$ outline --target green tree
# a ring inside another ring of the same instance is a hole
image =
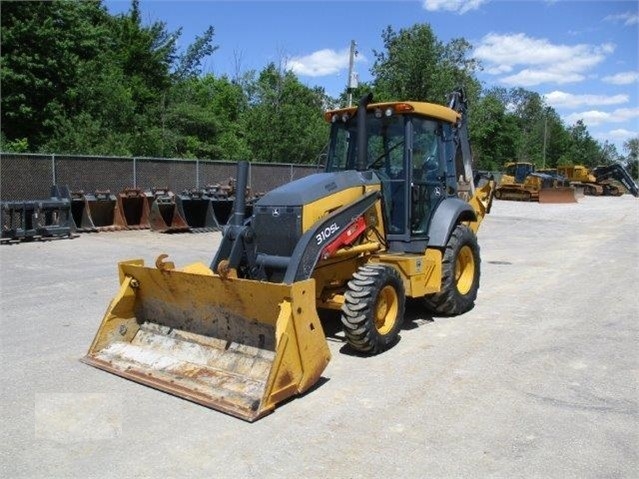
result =
[[[498,170],[507,162],[513,160],[514,154],[518,149],[519,131],[515,116],[506,112],[506,107],[496,93],[490,91],[478,100],[473,109],[472,122],[470,126],[471,140],[475,160],[479,169]]]
[[[283,71],[271,63],[261,71],[256,81],[249,88],[250,107],[246,113],[246,140],[256,160],[270,162],[311,163],[316,162],[327,141],[328,126],[323,120],[323,111],[327,98],[322,88],[309,88],[300,83],[296,76],[291,71]]]
[[[465,39],[455,39],[445,45],[437,39],[431,27],[427,24],[416,24],[410,28],[394,31],[389,25],[382,33],[384,51],[374,51],[375,61],[371,69],[374,79],[375,96],[377,100],[406,100],[427,101],[437,103],[445,103],[450,92],[459,87],[464,87],[471,105],[477,100],[481,87],[473,75],[478,67],[477,61],[469,57],[471,46]]]
[[[170,156],[207,158],[212,159],[248,159],[251,155],[244,138],[244,116],[247,106],[247,102],[241,87],[226,77],[216,78],[212,75],[206,75],[202,77],[191,77],[176,84],[171,91],[171,99],[164,122],[165,136],[172,140],[166,143],[167,152]]]
[[[2,84],[1,115],[2,131],[9,141],[25,137],[31,149],[38,150],[61,124],[61,119],[79,113],[82,99],[74,93],[74,87],[84,80],[82,64],[93,62],[108,48],[108,15],[101,3],[96,1],[72,2],[54,0],[50,2],[3,2],[1,21],[2,49],[0,80]]]
[[[213,29],[209,29],[179,56],[175,45],[181,31],[169,32],[161,21],[142,25],[138,0],[132,0],[130,12],[115,16],[109,15],[100,1],[68,1],[54,0],[50,2],[2,2],[2,114],[1,119],[5,145],[24,138],[32,151],[53,151],[63,153],[81,153],[131,155],[159,155],[167,151],[165,144],[171,136],[164,127],[168,94],[175,82],[199,74],[202,59],[217,48],[212,45]]]
[[[639,137],[634,137],[624,142],[623,147],[627,154],[625,161],[625,167],[630,173],[633,178],[638,179],[639,177]]]
[[[203,59],[216,51],[219,47],[212,43],[214,35],[214,28],[210,25],[203,35],[197,36],[194,42],[188,46],[185,52],[180,55],[174,73],[175,77],[181,79],[191,77],[196,77],[202,74],[201,65]]]
[[[600,159],[599,164],[608,165],[621,162],[622,159],[615,145],[605,140],[603,144],[599,144],[600,152]]]
[[[570,144],[570,136],[563,123],[560,117],[554,109],[546,106],[544,114],[544,127],[543,142],[542,146],[544,154],[542,154],[542,166],[548,168],[553,168],[557,167],[562,157],[569,148]]]
[[[586,126],[582,120],[578,120],[575,124],[568,128],[570,139],[570,145],[568,150],[562,159],[562,164],[580,164],[589,167],[597,166],[601,160],[601,154],[599,145],[592,137],[588,131]]]

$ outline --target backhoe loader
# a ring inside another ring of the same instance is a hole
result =
[[[531,201],[542,203],[573,203],[577,202],[574,189],[562,178],[555,174],[535,171],[535,166],[528,162],[510,162],[505,165],[505,170],[495,191],[495,197],[502,200]]]
[[[95,338],[83,362],[249,421],[262,417],[286,399],[306,391],[318,381],[331,357],[317,309],[339,309],[346,341],[356,353],[379,354],[396,343],[402,326],[406,297],[423,298],[423,304],[433,315],[459,315],[472,309],[479,289],[480,257],[476,234],[491,198],[494,183],[492,179],[475,189],[466,123],[466,101],[462,90],[453,93],[447,106],[414,101],[373,103],[370,93],[355,107],[327,111],[324,118],[330,123],[330,142],[325,171],[288,183],[265,194],[255,203],[251,216],[245,220],[245,196],[237,194],[229,224],[225,227],[221,244],[210,265],[195,263],[179,269],[162,254],[150,268],[139,259],[119,263],[120,290],[109,306]],[[246,189],[248,163],[239,162],[237,176],[238,192]]]

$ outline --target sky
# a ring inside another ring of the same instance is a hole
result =
[[[204,73],[232,76],[251,70],[260,71],[269,63],[283,64],[295,72],[301,82],[307,85],[324,87],[327,94],[337,97],[347,85],[350,43],[355,40],[358,49],[353,68],[361,81],[370,81],[375,51],[383,51],[382,33],[389,25],[395,32],[420,24],[428,23],[440,41],[446,43],[455,38],[463,37],[473,45],[472,56],[481,61],[482,71],[477,75],[484,88],[498,87],[520,87],[537,92],[555,109],[568,127],[582,118],[595,140],[611,142],[624,155],[623,142],[639,135],[639,1],[547,0],[401,0],[248,1],[240,0],[213,1],[141,0],[142,19],[144,23],[163,21],[170,32],[182,28],[178,47],[184,48],[211,25],[215,32],[213,41],[219,48],[203,62]],[[112,14],[126,12],[130,6],[129,0],[109,0],[104,3]]]

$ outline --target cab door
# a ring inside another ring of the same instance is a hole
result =
[[[439,122],[427,118],[413,117],[410,130],[411,146],[410,144],[411,171],[412,175],[411,180],[410,236],[413,243],[419,243],[418,249],[424,248],[427,243],[429,226],[432,215],[438,205],[445,196],[446,167],[441,130]]]

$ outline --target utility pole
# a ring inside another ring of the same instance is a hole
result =
[[[546,159],[546,155],[547,135],[547,123],[548,111],[546,108],[545,112],[544,123],[544,127],[543,148],[543,164],[542,168],[545,169]]]
[[[352,93],[354,89],[358,86],[358,82],[357,75],[354,71],[354,60],[358,53],[356,49],[356,43],[353,39],[350,44],[349,63],[349,67],[347,88],[348,96],[348,107],[352,106]]]

